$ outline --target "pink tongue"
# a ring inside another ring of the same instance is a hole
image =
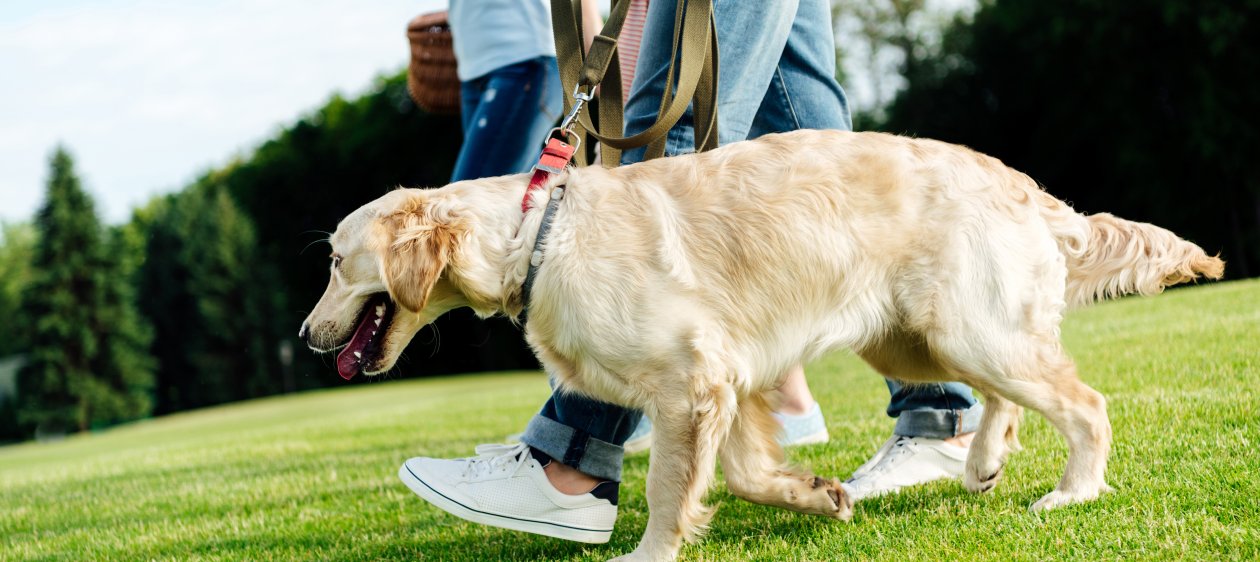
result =
[[[372,337],[372,330],[375,326],[374,322],[375,316],[372,311],[374,307],[369,307],[361,320],[360,324],[351,340],[337,357],[336,362],[338,373],[344,380],[350,380],[361,371],[362,359],[355,356],[355,352],[363,354]]]
[[[343,351],[338,356],[336,361],[337,365],[337,370],[339,374],[343,379],[348,380],[352,379],[359,371],[359,366],[360,360],[354,356],[348,349]]]

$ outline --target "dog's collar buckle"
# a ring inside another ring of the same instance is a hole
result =
[[[537,163],[533,169],[533,173],[522,200],[522,212],[527,212],[530,207],[530,200],[533,192],[544,187],[551,175],[561,173],[572,159],[577,147],[566,142],[562,139],[553,137],[548,140]]]

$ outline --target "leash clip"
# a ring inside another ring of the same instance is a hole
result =
[[[584,93],[581,89],[581,84],[574,87],[573,93],[574,103],[570,110],[561,122],[559,128],[567,135],[572,132],[573,126],[585,104],[594,99],[594,88]]]
[[[522,212],[527,212],[530,208],[530,200],[532,192],[541,188],[552,174],[561,174],[572,159],[574,154],[581,146],[581,136],[574,128],[574,124],[583,106],[593,99],[593,88],[588,92],[583,92],[580,86],[574,88],[574,104],[559,126],[550,131],[539,160],[532,170],[533,174],[527,187],[522,202]],[[560,190],[553,195],[552,202],[558,202],[564,191]]]

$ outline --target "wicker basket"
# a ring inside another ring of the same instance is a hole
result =
[[[432,113],[450,114],[460,112],[460,84],[456,71],[456,61],[453,50],[451,34],[446,11],[422,14],[408,23],[407,33],[411,50],[411,56],[408,72],[408,91],[418,106]]]

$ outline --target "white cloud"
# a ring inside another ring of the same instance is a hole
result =
[[[62,2],[7,0],[0,7],[0,68],[5,69],[0,94],[0,220],[22,220],[31,216],[41,200],[49,150],[60,141],[75,154],[79,172],[107,221],[119,222],[152,195],[181,187],[199,172],[257,144],[282,125],[319,106],[332,92],[357,93],[369,86],[374,75],[399,70],[406,62],[405,24],[413,15],[445,6],[444,0],[375,0],[367,3],[344,0],[223,0],[196,3],[141,0]]]

